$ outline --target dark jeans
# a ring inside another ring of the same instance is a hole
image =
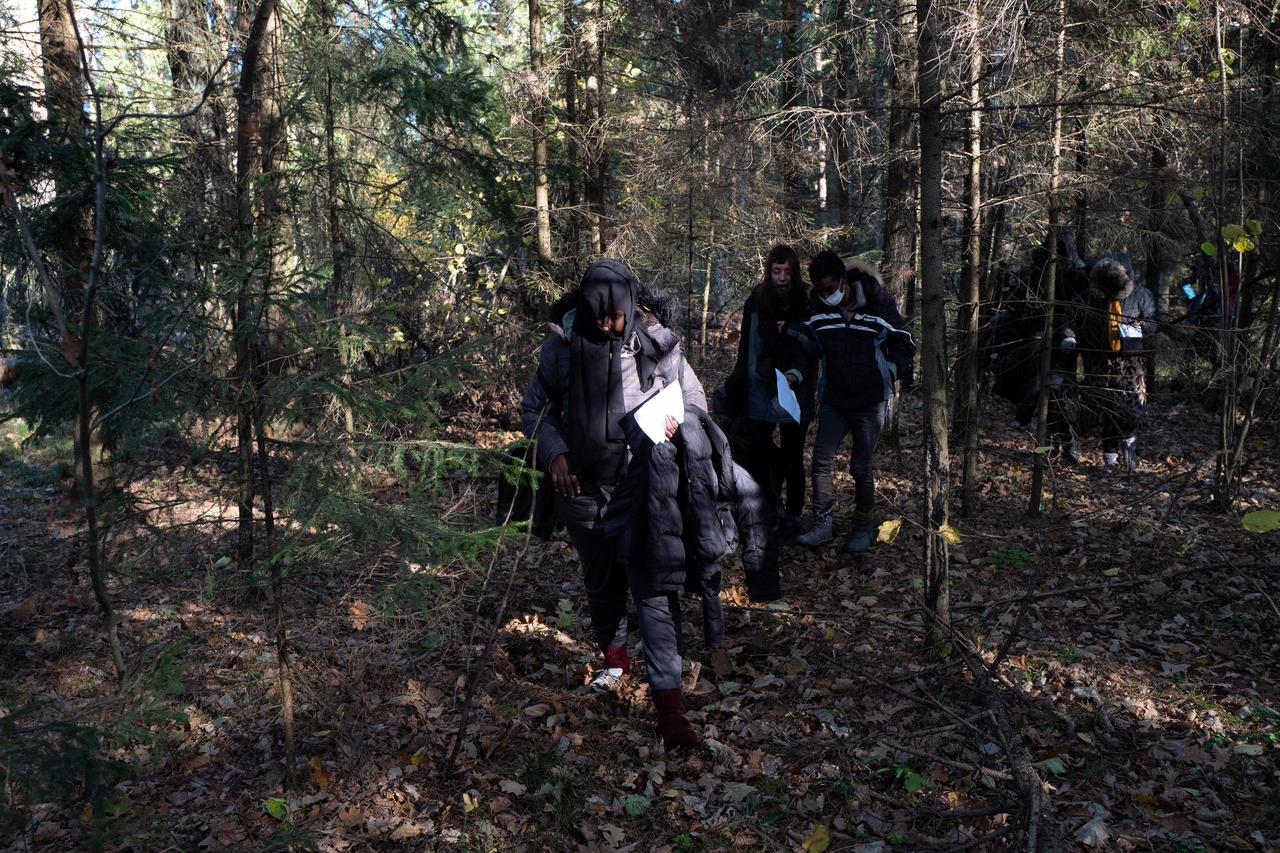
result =
[[[616,560],[620,538],[572,525],[568,531],[583,566],[585,588],[594,637],[602,651],[625,644],[627,640],[626,596],[629,590],[634,601],[651,690],[679,688],[681,675],[682,627],[678,593],[653,591],[649,576],[640,568],[625,568]]]
[[[786,492],[785,515],[798,516],[802,512],[805,492],[804,471],[804,444],[809,422],[793,423],[775,423],[751,420],[749,424],[749,454],[743,464],[765,491],[768,498],[776,507],[784,487]],[[776,446],[773,439],[776,426],[780,435],[781,447]]]
[[[884,401],[866,407],[847,411],[824,404],[820,410],[813,454],[812,474],[814,510],[822,511],[831,506],[833,493],[832,480],[835,454],[845,435],[852,434],[850,472],[855,481],[856,510],[860,513],[869,513],[874,505],[875,489],[873,467],[874,450],[883,425],[886,409]]]

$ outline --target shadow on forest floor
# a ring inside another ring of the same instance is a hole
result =
[[[215,460],[191,475],[157,476],[146,488],[151,501],[173,500],[174,514],[115,532],[113,582],[126,646],[138,661],[172,649],[181,680],[147,688],[186,720],[157,725],[152,742],[115,732],[100,711],[113,693],[86,579],[65,582],[79,522],[47,466],[6,458],[2,471],[0,630],[5,673],[0,702],[9,713],[35,698],[38,720],[74,719],[100,727],[135,771],[112,790],[102,814],[58,807],[57,791],[26,813],[14,849],[69,849],[102,832],[109,849],[253,850],[294,846],[332,850],[437,849],[611,849],[643,844],[656,850],[794,849],[826,835],[832,848],[861,851],[1021,848],[1025,805],[984,693],[960,660],[926,661],[915,606],[920,558],[917,402],[908,398],[903,412],[902,469],[887,460],[879,477],[881,516],[905,521],[899,538],[857,562],[840,558],[834,547],[783,552],[784,606],[757,609],[746,601],[737,560],[725,563],[732,672],[716,678],[705,665],[688,703],[709,748],[686,758],[663,757],[650,718],[642,668],[616,696],[591,696],[583,687],[595,662],[575,556],[563,536],[494,563],[487,594],[477,599],[486,566],[409,566],[394,556],[292,569],[288,622],[295,647],[299,785],[284,791],[275,657],[262,581],[219,565],[232,513]],[[1106,477],[1090,469],[1055,471],[1055,505],[1038,520],[1025,518],[1031,458],[1028,442],[990,410],[977,518],[959,521],[952,592],[955,631],[990,663],[1003,643],[1001,711],[1044,785],[1045,809],[1068,844],[1111,850],[1277,849],[1280,821],[1277,567],[1263,538],[1245,533],[1236,514],[1209,514],[1203,461],[1213,444],[1212,427],[1196,412],[1157,400],[1139,473]],[[459,723],[463,678],[484,644],[511,573],[513,594],[452,777],[441,775]],[[1276,460],[1262,458],[1248,475],[1245,502],[1276,503]],[[459,485],[457,523],[478,524],[491,512],[491,488]],[[702,658],[697,601],[685,608],[689,658]],[[851,483],[841,475],[837,494],[848,504]]]

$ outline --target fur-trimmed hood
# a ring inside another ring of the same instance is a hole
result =
[[[644,321],[650,325],[655,323],[671,330],[678,321],[678,306],[674,297],[666,291],[653,284],[641,280],[620,260],[605,258],[592,263],[583,275],[583,281],[587,280],[597,267],[603,267],[634,281],[637,306],[644,316]],[[563,337],[568,335],[565,325],[565,315],[575,307],[579,290],[575,287],[562,295],[550,306],[548,318],[551,331]]]
[[[650,326],[650,333],[664,350],[669,350],[678,340],[674,329],[681,312],[675,298],[663,289],[638,278],[627,265],[611,257],[605,257],[590,264],[582,276],[584,283],[596,268],[604,268],[635,282],[637,308],[644,324]],[[576,307],[579,288],[575,287],[554,301],[548,312],[548,332],[567,340],[570,330],[564,319]],[[655,323],[664,329],[662,333],[654,334]]]
[[[889,298],[879,271],[873,266],[857,258],[844,258],[846,272],[845,281],[850,284],[861,283],[866,305],[875,305]]]
[[[1124,300],[1134,292],[1135,284],[1132,264],[1127,255],[1120,252],[1103,258],[1095,263],[1090,273],[1090,280],[1095,297],[1104,300]]]

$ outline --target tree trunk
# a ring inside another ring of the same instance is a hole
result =
[[[566,183],[567,208],[570,212],[568,241],[571,248],[570,254],[576,270],[580,250],[580,227],[581,215],[578,209],[580,201],[578,172],[583,168],[578,158],[580,147],[578,143],[579,127],[578,87],[579,37],[575,0],[563,0],[563,38],[565,42],[563,69],[564,76],[566,161],[568,168]]]
[[[835,78],[835,97],[836,129],[832,145],[832,170],[836,184],[835,203],[838,208],[835,223],[845,230],[851,223],[851,201],[849,168],[850,152],[848,119],[849,101],[855,70],[852,54],[852,23],[849,19],[849,0],[837,0],[835,11],[835,25],[840,33],[837,43]],[[842,243],[848,239],[847,233],[841,236]]]
[[[782,78],[779,90],[779,108],[781,113],[782,127],[781,142],[782,172],[784,179],[784,204],[789,211],[798,211],[802,209],[802,181],[795,119],[788,115],[788,111],[796,105],[797,89],[793,81],[796,75],[794,64],[796,56],[797,0],[782,0],[781,14],[782,68]]]
[[[603,0],[597,0],[594,11],[588,15],[581,29],[581,42],[589,71],[585,84],[585,97],[587,104],[589,126],[584,143],[585,193],[588,211],[589,247],[591,253],[598,256],[604,253],[607,241],[606,206],[608,169],[604,72],[604,37],[605,21]]]
[[[528,0],[531,85],[532,89],[531,126],[533,141],[533,166],[535,189],[535,242],[538,262],[543,271],[550,272],[553,267],[550,213],[550,197],[548,179],[548,154],[546,132],[546,124],[548,109],[547,84],[545,73],[542,12],[539,0]]]
[[[289,674],[288,645],[283,616],[281,565],[274,552],[274,524],[265,423],[267,417],[261,393],[267,373],[257,357],[257,344],[264,316],[269,318],[275,280],[280,271],[283,248],[283,168],[287,151],[282,48],[283,35],[277,0],[260,0],[244,39],[237,114],[237,238],[242,277],[237,302],[235,329],[239,479],[237,560],[242,570],[252,570],[256,562],[253,502],[255,491],[255,439],[266,521],[264,545],[271,575],[275,615],[274,626],[279,657],[277,669],[284,721],[287,780],[292,781],[294,755],[292,691]],[[255,182],[262,187],[256,199],[253,190]],[[255,291],[254,282],[260,280],[260,291]]]
[[[972,0],[970,30],[971,37],[969,79],[967,90],[968,121],[966,130],[969,158],[966,188],[965,241],[963,268],[965,302],[960,313],[963,334],[958,374],[961,380],[957,409],[958,418],[963,427],[962,516],[970,519],[974,511],[977,471],[979,416],[979,390],[986,364],[980,344],[980,320],[982,269],[982,105],[980,82],[983,68],[982,39],[982,9],[980,0]]]
[[[1057,17],[1056,53],[1052,85],[1053,112],[1052,129],[1052,146],[1048,200],[1048,259],[1043,272],[1040,287],[1044,309],[1044,322],[1038,373],[1039,395],[1037,402],[1036,435],[1036,450],[1032,475],[1031,492],[1027,511],[1030,516],[1039,516],[1042,511],[1044,474],[1049,455],[1047,444],[1049,440],[1049,383],[1054,341],[1058,255],[1059,193],[1063,128],[1062,85],[1065,64],[1066,22],[1066,0],[1058,0]]]
[[[829,226],[828,196],[828,183],[827,176],[829,157],[828,134],[824,129],[819,131],[816,143],[817,154],[816,158],[817,196],[816,224],[820,229]],[[816,99],[821,108],[827,108],[824,75],[826,64],[821,46],[814,49],[817,78],[816,83]]]
[[[1156,299],[1160,315],[1165,316],[1169,306],[1168,294],[1164,285],[1162,273],[1163,261],[1162,250],[1164,223],[1165,190],[1163,174],[1167,164],[1167,156],[1161,144],[1151,145],[1150,158],[1150,186],[1147,234],[1144,242],[1145,254],[1145,271],[1143,284],[1150,290]],[[1159,339],[1155,337],[1144,341],[1147,352],[1147,387],[1149,392],[1155,391]]]
[[[897,0],[892,43],[892,60],[888,150],[885,174],[885,200],[882,271],[888,290],[910,320],[914,311],[914,298],[907,299],[908,291],[913,291],[916,268],[915,241],[918,219],[916,204],[916,93],[916,0]]]
[[[953,535],[949,526],[949,455],[947,421],[946,326],[942,247],[943,140],[941,122],[940,60],[937,41],[937,15],[930,0],[917,0],[919,29],[918,51],[920,215],[921,285],[923,434],[925,454],[925,482],[924,525],[926,533],[923,573],[926,648],[934,657],[949,654],[950,608],[948,535]]]
[[[38,0],[37,7],[46,108],[51,137],[61,146],[57,153],[58,167],[54,172],[54,190],[57,197],[70,205],[69,225],[59,246],[47,252],[52,263],[52,273],[63,312],[74,318],[81,312],[94,238],[94,232],[89,207],[82,201],[83,189],[79,152],[88,140],[88,126],[84,108],[85,72],[79,47],[72,8],[67,0]],[[83,498],[90,474],[82,463],[84,459],[102,460],[103,451],[96,431],[77,420],[73,431],[76,465],[76,494]],[[69,360],[75,360],[80,346],[79,335],[69,325],[60,347]],[[78,444],[88,439],[89,445],[83,453]]]

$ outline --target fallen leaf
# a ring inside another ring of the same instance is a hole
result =
[[[327,790],[332,781],[332,776],[323,768],[320,756],[313,756],[308,763],[313,781],[322,790]]]
[[[830,845],[830,837],[828,829],[825,824],[818,824],[803,841],[802,848],[810,853],[824,853]]]
[[[502,780],[499,784],[499,789],[503,792],[519,797],[525,795],[528,787],[523,784],[510,780]]]
[[[890,519],[881,523],[878,530],[877,539],[878,543],[892,544],[895,540],[900,532],[902,525],[902,519]]]
[[[403,840],[417,837],[424,834],[425,830],[420,824],[410,822],[403,824],[395,829],[390,836],[390,840]]]
[[[367,625],[373,613],[373,608],[368,604],[361,600],[357,600],[350,607],[348,611],[350,620],[353,628],[358,631],[363,631]]]
[[[1076,840],[1088,846],[1099,847],[1105,844],[1110,838],[1110,833],[1102,816],[1098,816],[1081,826],[1075,833]]]

